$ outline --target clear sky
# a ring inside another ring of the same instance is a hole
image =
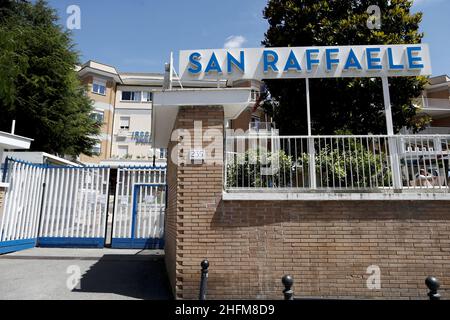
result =
[[[69,5],[79,5],[81,12],[81,29],[72,31],[83,62],[90,59],[115,66],[119,71],[152,72],[162,72],[164,63],[169,61],[169,53],[173,50],[176,60],[179,49],[221,48],[225,46],[258,47],[269,24],[262,17],[262,12],[267,0],[190,0],[186,1],[162,0],[49,0],[50,5],[58,10],[61,21],[64,26],[69,15],[66,11]],[[450,15],[450,0],[416,0],[413,9],[422,11],[424,16],[421,28],[425,34],[424,41],[430,45],[433,75],[450,74]]]

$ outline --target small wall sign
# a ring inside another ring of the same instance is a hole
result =
[[[190,150],[189,155],[189,157],[190,161],[194,161],[194,163],[200,162],[200,163],[204,161],[205,159],[205,150],[203,149],[193,149],[195,150]]]
[[[150,144],[151,142],[151,137],[150,132],[136,131],[134,132],[132,132],[132,140],[136,142],[134,143],[141,144]]]

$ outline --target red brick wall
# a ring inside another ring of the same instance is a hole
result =
[[[450,127],[450,117],[445,117],[447,118],[433,119],[432,124],[433,127]]]
[[[296,294],[302,296],[412,298],[426,298],[425,277],[431,274],[437,276],[447,289],[450,282],[450,235],[449,202],[383,201],[329,201],[325,202],[293,201],[226,201],[219,204],[216,211],[205,223],[197,223],[197,229],[206,229],[207,243],[190,237],[202,238],[202,234],[190,233],[183,245],[185,249],[194,248],[202,254],[190,254],[189,260],[199,262],[205,255],[210,259],[209,294],[210,298],[281,298],[281,277],[287,273],[294,275]],[[185,270],[183,298],[193,298],[197,292],[199,269],[197,265],[189,271]],[[381,270],[381,290],[368,290],[366,286],[366,268],[370,265],[378,265]]]
[[[175,293],[176,279],[176,235],[177,231],[176,222],[177,198],[177,172],[175,164],[168,160],[167,176],[168,192],[167,200],[168,198],[165,219],[165,256],[167,271],[170,276],[169,278],[172,289]],[[168,149],[170,152],[173,148],[175,142],[171,142]]]
[[[185,239],[184,234],[191,237],[191,232],[199,232],[195,225],[200,222],[208,223],[208,215],[214,212],[217,203],[220,199],[222,191],[222,162],[214,163],[211,158],[205,160],[210,164],[196,165],[183,162],[190,150],[189,142],[194,142],[189,137],[194,138],[194,121],[202,121],[202,135],[209,129],[217,129],[222,136],[224,122],[223,107],[181,107],[173,130],[184,129],[180,134],[177,141],[170,143],[168,150],[170,157],[168,168],[168,205],[165,228],[166,240],[165,251],[167,268],[172,288],[177,297],[181,297],[184,286],[184,272],[200,262],[195,260],[189,261],[190,255],[195,252],[201,256],[202,252],[194,247],[185,248],[184,243]],[[207,148],[212,143],[207,138],[203,137],[202,147]],[[222,155],[222,137],[219,142],[220,149],[216,150],[217,154]],[[172,161],[176,158],[178,166]],[[177,151],[175,147],[178,142],[179,146]],[[198,143],[200,137],[196,137]]]
[[[444,88],[444,89],[439,91],[427,92],[427,96],[428,98],[441,99],[448,99],[449,97],[449,90],[448,88]]]
[[[208,299],[268,298],[282,299],[281,277],[288,273],[293,275],[295,281],[294,290],[297,296],[349,297],[368,298],[426,298],[425,276],[433,275],[441,279],[442,289],[448,289],[450,282],[450,201],[222,201],[222,164],[217,163],[198,165],[187,164],[169,167],[169,209],[167,213],[166,233],[167,237],[166,260],[175,295],[178,299],[194,299],[198,297],[200,274],[200,262],[205,258],[209,258],[210,266],[208,285]],[[221,108],[194,107],[181,109],[175,126],[192,130],[194,120],[203,119],[205,124],[204,129],[221,126],[223,115]],[[366,286],[366,268],[372,264],[381,268],[381,290],[369,290]],[[450,298],[447,291],[442,290],[443,298]],[[185,148],[180,148],[180,155],[189,151]]]

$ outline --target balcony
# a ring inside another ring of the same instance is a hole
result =
[[[435,134],[444,135],[450,135],[450,127],[438,127],[430,126],[420,131],[419,134],[430,135],[437,135]],[[413,134],[412,130],[408,130],[405,128],[404,127],[401,131],[401,134]]]
[[[131,138],[131,131],[130,133],[129,129],[124,128],[120,128],[115,134],[117,142],[118,141],[122,141],[122,142],[126,141],[130,136]]]
[[[450,116],[450,99],[442,99],[422,97],[415,100],[413,103],[415,106],[422,109],[422,111],[432,116],[439,117]]]
[[[352,136],[274,136],[248,135],[244,136],[226,136],[224,191],[225,198],[236,199],[236,194],[245,194],[266,199],[268,194],[277,193],[280,198],[333,200],[337,199],[380,199],[389,198],[396,199],[403,194],[402,199],[450,199],[449,188],[449,177],[450,135],[408,135],[388,136],[384,135]]]
[[[258,134],[265,133],[273,133],[277,134],[277,131],[274,122],[250,122],[249,125],[249,133],[260,133]]]

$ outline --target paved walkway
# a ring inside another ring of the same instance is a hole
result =
[[[0,300],[11,299],[67,299],[71,300],[110,299],[172,299],[165,268],[163,250],[131,250],[109,249],[61,249],[35,248],[0,256]]]

